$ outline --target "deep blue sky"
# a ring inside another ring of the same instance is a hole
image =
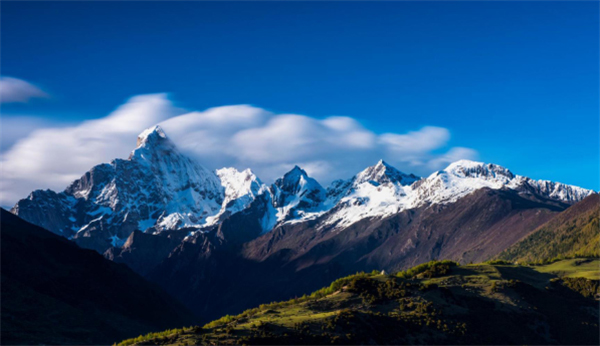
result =
[[[447,127],[452,133],[451,145],[475,148],[483,161],[501,164],[520,174],[599,189],[599,6],[597,2],[380,2],[237,3],[181,2],[63,2],[57,3],[3,2],[1,20],[1,74],[32,82],[52,96],[50,100],[35,100],[27,104],[7,104],[2,107],[3,116],[33,115],[69,122],[104,116],[132,95],[170,91],[173,99],[185,108],[197,109],[230,104],[251,104],[279,112],[290,112],[319,117],[342,115],[354,117],[376,132],[415,130],[427,125]]]

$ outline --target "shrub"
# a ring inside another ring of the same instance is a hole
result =
[[[435,260],[433,261],[427,262],[417,266],[404,271],[398,272],[395,276],[406,279],[411,279],[416,277],[421,274],[425,277],[430,278],[445,275],[449,273],[452,267],[458,266],[457,262],[447,260],[439,261]]]
[[[205,325],[204,328],[208,329],[213,328],[224,325],[233,321],[240,317],[235,317],[230,315],[226,315]]]
[[[136,338],[127,339],[117,344],[117,346],[127,346],[137,344],[154,339],[161,338],[168,336],[176,335],[181,334],[186,331],[193,329],[191,328],[183,328],[179,329],[171,329],[160,332],[149,333],[145,335],[141,335]]]
[[[585,278],[580,277],[578,278],[570,278],[566,277],[561,279],[560,282],[562,285],[570,289],[579,293],[583,296],[587,298],[592,298],[599,293],[599,287],[600,281],[596,280],[592,280]]]

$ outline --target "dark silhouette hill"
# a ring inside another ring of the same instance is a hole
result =
[[[2,296],[1,313],[2,330],[1,345],[43,344],[110,344],[125,337],[132,337],[155,330],[190,324],[195,318],[185,307],[154,284],[150,283],[124,265],[111,262],[95,251],[80,248],[73,242],[27,222],[3,209],[0,216],[1,224],[1,292]]]

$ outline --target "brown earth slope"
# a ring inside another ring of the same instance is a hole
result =
[[[253,240],[230,238],[228,234],[237,234],[239,230],[254,228],[258,225],[246,224],[243,218],[222,223],[218,232],[201,234],[177,247],[163,262],[148,274],[149,279],[158,283],[169,292],[184,301],[199,315],[213,317],[234,313],[265,302],[292,298],[312,291],[339,277],[360,271],[385,270],[389,272],[403,269],[434,259],[452,259],[463,263],[484,261],[492,258],[564,209],[563,205],[542,201],[531,200],[511,191],[482,189],[453,203],[406,211],[386,218],[364,220],[339,231],[314,228],[320,220],[280,227]]]

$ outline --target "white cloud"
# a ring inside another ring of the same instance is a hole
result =
[[[96,164],[108,162],[117,157],[126,157],[135,145],[137,136],[144,129],[182,112],[173,107],[165,94],[135,96],[104,118],[86,121],[76,126],[57,128],[36,129],[26,137],[18,141],[6,152],[1,157],[0,204],[6,206],[25,196],[34,189],[51,189],[61,191],[72,181],[80,176]]]
[[[0,118],[0,153],[7,150],[19,140],[27,136],[37,129],[55,126],[63,127],[72,125],[72,124],[64,122],[59,123],[53,122],[43,118],[31,116],[8,116],[3,114]]]
[[[414,153],[422,153],[437,149],[445,145],[450,138],[450,134],[448,130],[444,128],[438,127],[427,126],[418,131],[412,131],[406,134],[402,134],[386,133],[380,136],[380,141],[391,151],[397,154]]]
[[[444,154],[433,157],[428,161],[426,167],[433,171],[446,166],[453,162],[463,159],[473,159],[477,158],[478,154],[475,150],[469,148],[459,147],[454,147]]]
[[[23,80],[10,77],[0,77],[0,103],[6,103],[17,102],[26,103],[32,98],[48,98],[48,95],[37,87]]]
[[[185,112],[174,107],[164,94],[135,96],[105,118],[87,121],[75,126],[64,128],[49,128],[36,130],[15,144],[1,157],[2,177],[0,184],[0,204],[7,205],[25,196],[33,189],[42,188],[61,190],[96,164],[127,156],[134,147],[137,135],[146,128],[158,123],[181,150],[211,169],[232,166],[239,169],[252,168],[264,182],[271,182],[297,164],[325,185],[336,178],[348,178],[382,158],[403,171],[423,175],[444,167],[451,161],[467,158],[475,158],[477,153],[470,148],[446,148],[451,135],[446,128],[428,127],[406,133],[388,133],[379,135],[367,129],[354,119],[347,117],[332,117],[321,119],[292,114],[274,114],[263,109],[247,105],[216,107],[200,112]]]

